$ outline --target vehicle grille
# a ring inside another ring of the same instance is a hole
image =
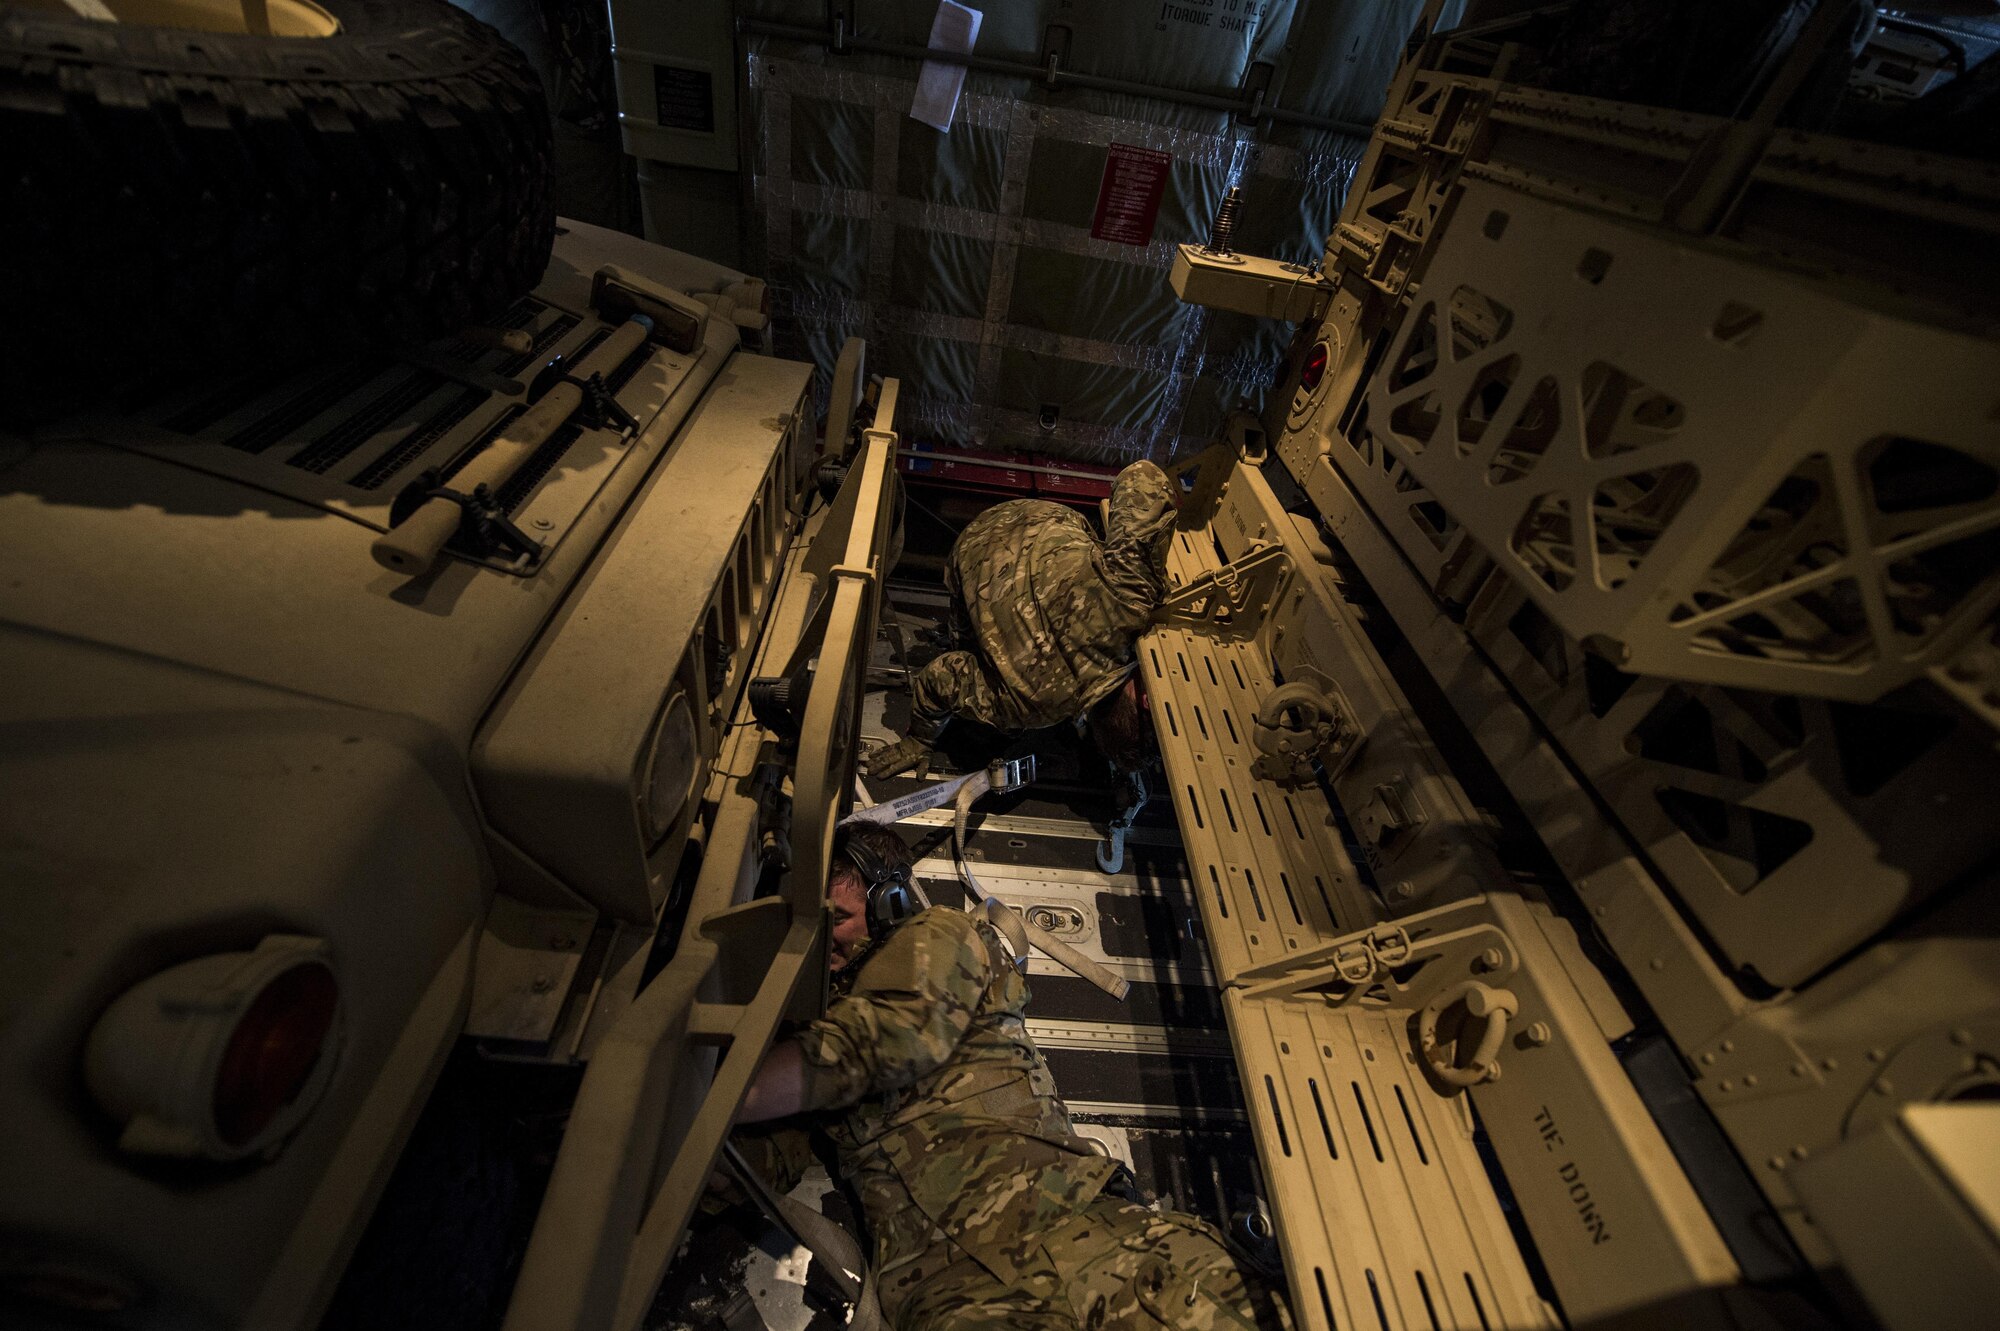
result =
[[[387,368],[388,362],[372,355],[327,376],[311,387],[289,398],[275,410],[233,434],[225,441],[228,446],[245,452],[259,453],[289,437],[292,433],[364,386]]]
[[[351,484],[361,490],[374,491],[422,455],[487,400],[488,394],[478,390],[465,390],[427,422],[413,430],[355,476]]]
[[[318,474],[323,474],[395,420],[399,415],[420,403],[446,382],[443,376],[430,371],[418,371],[404,378],[396,387],[377,397],[359,412],[302,449],[289,460],[289,465]]]

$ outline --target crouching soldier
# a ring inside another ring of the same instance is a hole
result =
[[[999,935],[983,916],[934,907],[892,923],[898,899],[908,901],[910,858],[901,840],[884,828],[855,827],[837,845],[829,892],[834,921],[830,952],[844,994],[795,1038],[777,1044],[762,1063],[744,1102],[739,1123],[816,1111],[838,1150],[840,1171],[863,1204],[880,1302],[886,1323],[900,1331],[1066,1328],[1253,1328],[1285,1325],[1269,1291],[1242,1271],[1217,1230],[1195,1217],[1140,1205],[1129,1173],[1074,1132],[1045,1061],[1024,1026],[1027,987]],[[790,1160],[794,1177],[769,1180],[782,1191],[796,1183],[803,1156],[783,1149],[760,1152],[766,1160]]]
[[[1135,743],[1142,721],[1132,669],[1132,647],[1165,593],[1165,556],[1177,509],[1175,484],[1157,464],[1139,461],[1119,472],[1110,495],[1106,538],[1099,542],[1085,518],[1069,507],[1047,500],[1014,500],[989,508],[970,523],[953,546],[945,576],[962,645],[931,660],[911,681],[912,719],[907,737],[870,755],[864,767],[871,778],[891,777],[923,763],[952,717],[967,717],[1009,733],[1057,725],[1089,715],[1095,738],[1115,763]]]

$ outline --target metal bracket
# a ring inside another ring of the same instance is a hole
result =
[[[1052,23],[1045,27],[1040,60],[1044,70],[1044,85],[1053,90],[1059,86],[1059,80],[1067,65],[1074,31],[1067,25]]]
[[[1493,95],[1484,89],[1461,83],[1453,83],[1443,92],[1432,120],[1421,132],[1421,146],[1429,151],[1450,156],[1463,156],[1482,120]]]
[[[503,894],[496,897],[478,941],[472,997],[464,1033],[477,1039],[503,1041],[512,1046],[548,1046],[552,1042],[583,961],[598,915],[591,909],[539,908]]]
[[[1332,967],[1342,980],[1353,985],[1365,984],[1384,974],[1408,963],[1412,954],[1412,944],[1407,929],[1397,925],[1379,925],[1367,933],[1350,937],[1336,944],[1332,959]]]
[[[1247,67],[1239,92],[1248,109],[1239,113],[1239,120],[1243,123],[1253,123],[1262,117],[1272,97],[1272,86],[1277,67],[1269,61],[1253,61]]]
[[[1495,983],[1503,981],[1519,966],[1518,951],[1504,932],[1483,914],[1486,897],[1478,896],[1345,935],[1315,948],[1245,971],[1238,977],[1243,998],[1284,997],[1305,992],[1320,995],[1335,1009],[1352,1005],[1401,1011],[1418,1011],[1452,983],[1475,975]]]
[[[720,1004],[745,1007],[754,999],[784,940],[792,918],[791,904],[782,897],[763,897],[713,913],[698,926],[702,934],[717,945],[715,974]]]
[[[1333,286],[1321,272],[1276,259],[1231,252],[1216,245],[1214,236],[1208,245],[1183,244],[1176,249],[1168,280],[1177,296],[1186,303],[1289,322],[1299,322],[1320,316],[1332,298]]]
[[[1411,783],[1399,772],[1388,781],[1376,785],[1369,799],[1353,812],[1353,822],[1371,864],[1377,864],[1397,851],[1427,819]]]
[[[1357,748],[1360,737],[1350,709],[1329,680],[1324,689],[1318,681],[1295,680],[1282,685],[1264,698],[1253,721],[1252,742],[1261,755],[1251,769],[1257,777],[1293,787],[1313,780],[1315,765],[1324,760],[1329,777],[1336,775]]]
[[[1255,635],[1267,607],[1276,599],[1277,590],[1291,571],[1290,561],[1281,545],[1260,545],[1236,560],[1168,592],[1155,616],[1158,623],[1197,625],[1218,630],[1225,637],[1246,638]]]
[[[498,558],[533,561],[543,555],[544,545],[520,530],[486,484],[479,484],[468,494],[444,486],[440,469],[427,469],[400,492],[391,507],[390,527],[394,529],[433,498],[444,499],[458,506],[461,512],[459,527],[447,543],[456,552],[481,560]]]
[[[613,392],[599,371],[580,377],[575,373],[571,358],[558,356],[549,361],[530,382],[525,397],[529,404],[537,403],[559,384],[566,383],[573,385],[579,390],[581,400],[569,417],[570,423],[598,429],[616,428],[622,435],[638,429],[638,420],[617,401]]]

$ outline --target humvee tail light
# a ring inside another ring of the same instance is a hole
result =
[[[676,692],[666,704],[656,735],[647,773],[643,811],[646,839],[655,844],[673,828],[692,793],[699,760],[694,714],[684,693]]]
[[[132,987],[112,1003],[91,1031],[85,1054],[85,1079],[98,1105],[120,1125],[119,1148],[140,1155],[222,1160],[273,1154],[312,1110],[330,1080],[341,1033],[340,992],[322,940],[272,934],[251,951],[210,955],[169,968]]]
[[[256,996],[230,1036],[215,1083],[214,1099],[216,1127],[224,1140],[234,1146],[255,1140],[297,1098],[315,1070],[338,1007],[338,990],[330,969],[318,962],[304,962],[283,972]]]

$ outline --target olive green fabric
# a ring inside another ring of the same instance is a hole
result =
[[[973,519],[954,545],[945,578],[972,642],[969,648],[942,653],[912,679],[913,734],[928,738],[951,716],[967,717],[1012,732],[1071,721],[1117,688],[1131,669],[1133,643],[1165,591],[1164,558],[1176,511],[1173,481],[1154,463],[1139,461],[1121,470],[1112,489],[1106,538],[1099,541],[1084,518],[1071,508],[1044,499],[1002,502]]]
[[[869,1223],[880,1304],[891,1326],[1250,1326],[1251,1293],[1217,1234],[1195,1218],[1151,1210],[1122,1198],[1130,1180],[1123,1167],[1074,1133],[1047,1066],[1024,1026],[1027,986],[991,926],[956,910],[933,908],[911,918],[867,956],[850,990],[800,1036],[808,1106],[840,1113],[822,1118]],[[765,1139],[756,1160],[779,1187],[794,1182],[807,1157],[795,1141]],[[1174,1302],[1185,1316],[1165,1323],[1141,1315]]]

